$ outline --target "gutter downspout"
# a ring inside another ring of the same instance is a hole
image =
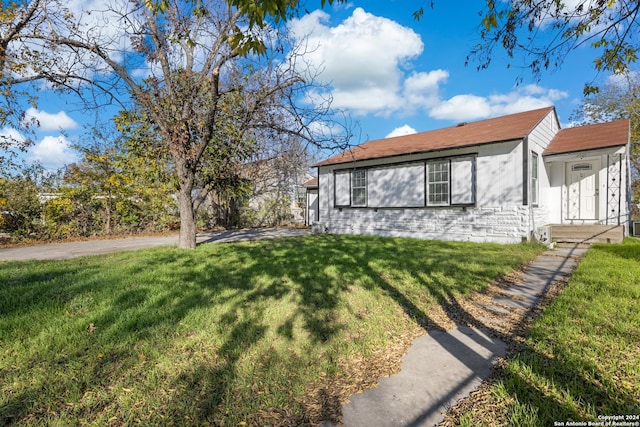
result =
[[[524,135],[522,142],[522,177],[523,181],[522,188],[522,202],[523,206],[528,206],[529,215],[528,216],[528,230],[526,238],[527,241],[531,241],[534,234],[533,224],[533,209],[529,201],[529,146],[528,135]]]

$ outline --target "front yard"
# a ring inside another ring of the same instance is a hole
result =
[[[542,249],[537,246],[457,243],[368,237],[315,235],[301,238],[229,244],[203,245],[193,252],[164,248],[53,262],[0,263],[0,423],[22,425],[121,425],[140,424],[290,425],[315,424],[322,420],[339,421],[340,402],[357,390],[372,386],[379,375],[392,373],[410,342],[427,327],[441,325],[444,309],[531,260]]]

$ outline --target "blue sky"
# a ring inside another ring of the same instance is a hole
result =
[[[510,69],[505,53],[498,49],[489,69],[477,71],[478,61],[465,66],[465,60],[479,39],[480,12],[485,0],[460,2],[436,1],[434,9],[426,8],[424,16],[418,23],[410,14],[419,3],[396,0],[378,1],[362,1],[356,0],[300,18],[306,30],[313,30],[319,44],[330,45],[335,49],[320,50],[318,62],[326,65],[326,72],[334,86],[334,106],[347,108],[361,124],[365,140],[382,138],[404,131],[423,131],[546,106],[555,105],[562,123],[566,126],[570,115],[581,101],[584,84],[592,81],[596,75],[591,62],[595,52],[589,48],[578,49],[571,53],[560,70],[545,71],[538,82],[523,66],[521,57],[512,59]],[[368,80],[376,90],[367,92],[367,84],[358,85]]]
[[[545,71],[537,82],[528,70],[518,66],[522,62],[520,58],[511,59],[512,68],[506,69],[507,59],[503,51],[497,50],[490,67],[481,71],[476,70],[478,61],[465,66],[465,59],[479,39],[480,12],[485,0],[458,2],[436,0],[433,10],[426,5],[424,17],[419,21],[413,20],[412,11],[422,3],[403,0],[355,0],[319,9],[320,0],[309,0],[306,5],[309,12],[289,24],[298,38],[306,36],[310,47],[308,60],[324,70],[319,78],[329,83],[334,107],[346,111],[359,125],[360,133],[354,143],[451,126],[464,121],[473,121],[552,105],[556,106],[562,126],[568,126],[569,117],[581,101],[583,85],[596,77],[592,62],[595,52],[587,47],[575,50],[566,59],[560,70]],[[27,112],[42,124],[25,158],[39,161],[46,167],[53,169],[77,160],[78,156],[70,147],[70,143],[81,134],[84,123],[92,123],[95,113],[84,111],[72,100],[44,91],[37,109]],[[89,3],[73,0],[69,4],[72,9]],[[8,134],[16,131],[5,128],[0,133]]]

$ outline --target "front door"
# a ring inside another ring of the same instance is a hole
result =
[[[599,162],[596,160],[573,162],[567,164],[567,189],[568,193],[567,202],[567,219],[572,220],[581,220],[594,221],[598,219],[598,178]]]

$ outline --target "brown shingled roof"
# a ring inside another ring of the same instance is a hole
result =
[[[553,111],[554,107],[544,108],[460,125],[436,130],[409,135],[378,140],[369,141],[319,163],[314,166],[324,166],[355,161],[449,149],[524,138],[546,115]]]
[[[626,145],[629,141],[629,119],[624,119],[611,122],[563,129],[558,132],[543,154],[546,155],[558,154],[589,150]]]
[[[311,188],[318,187],[318,178],[316,177],[314,177],[302,184],[304,187]]]

